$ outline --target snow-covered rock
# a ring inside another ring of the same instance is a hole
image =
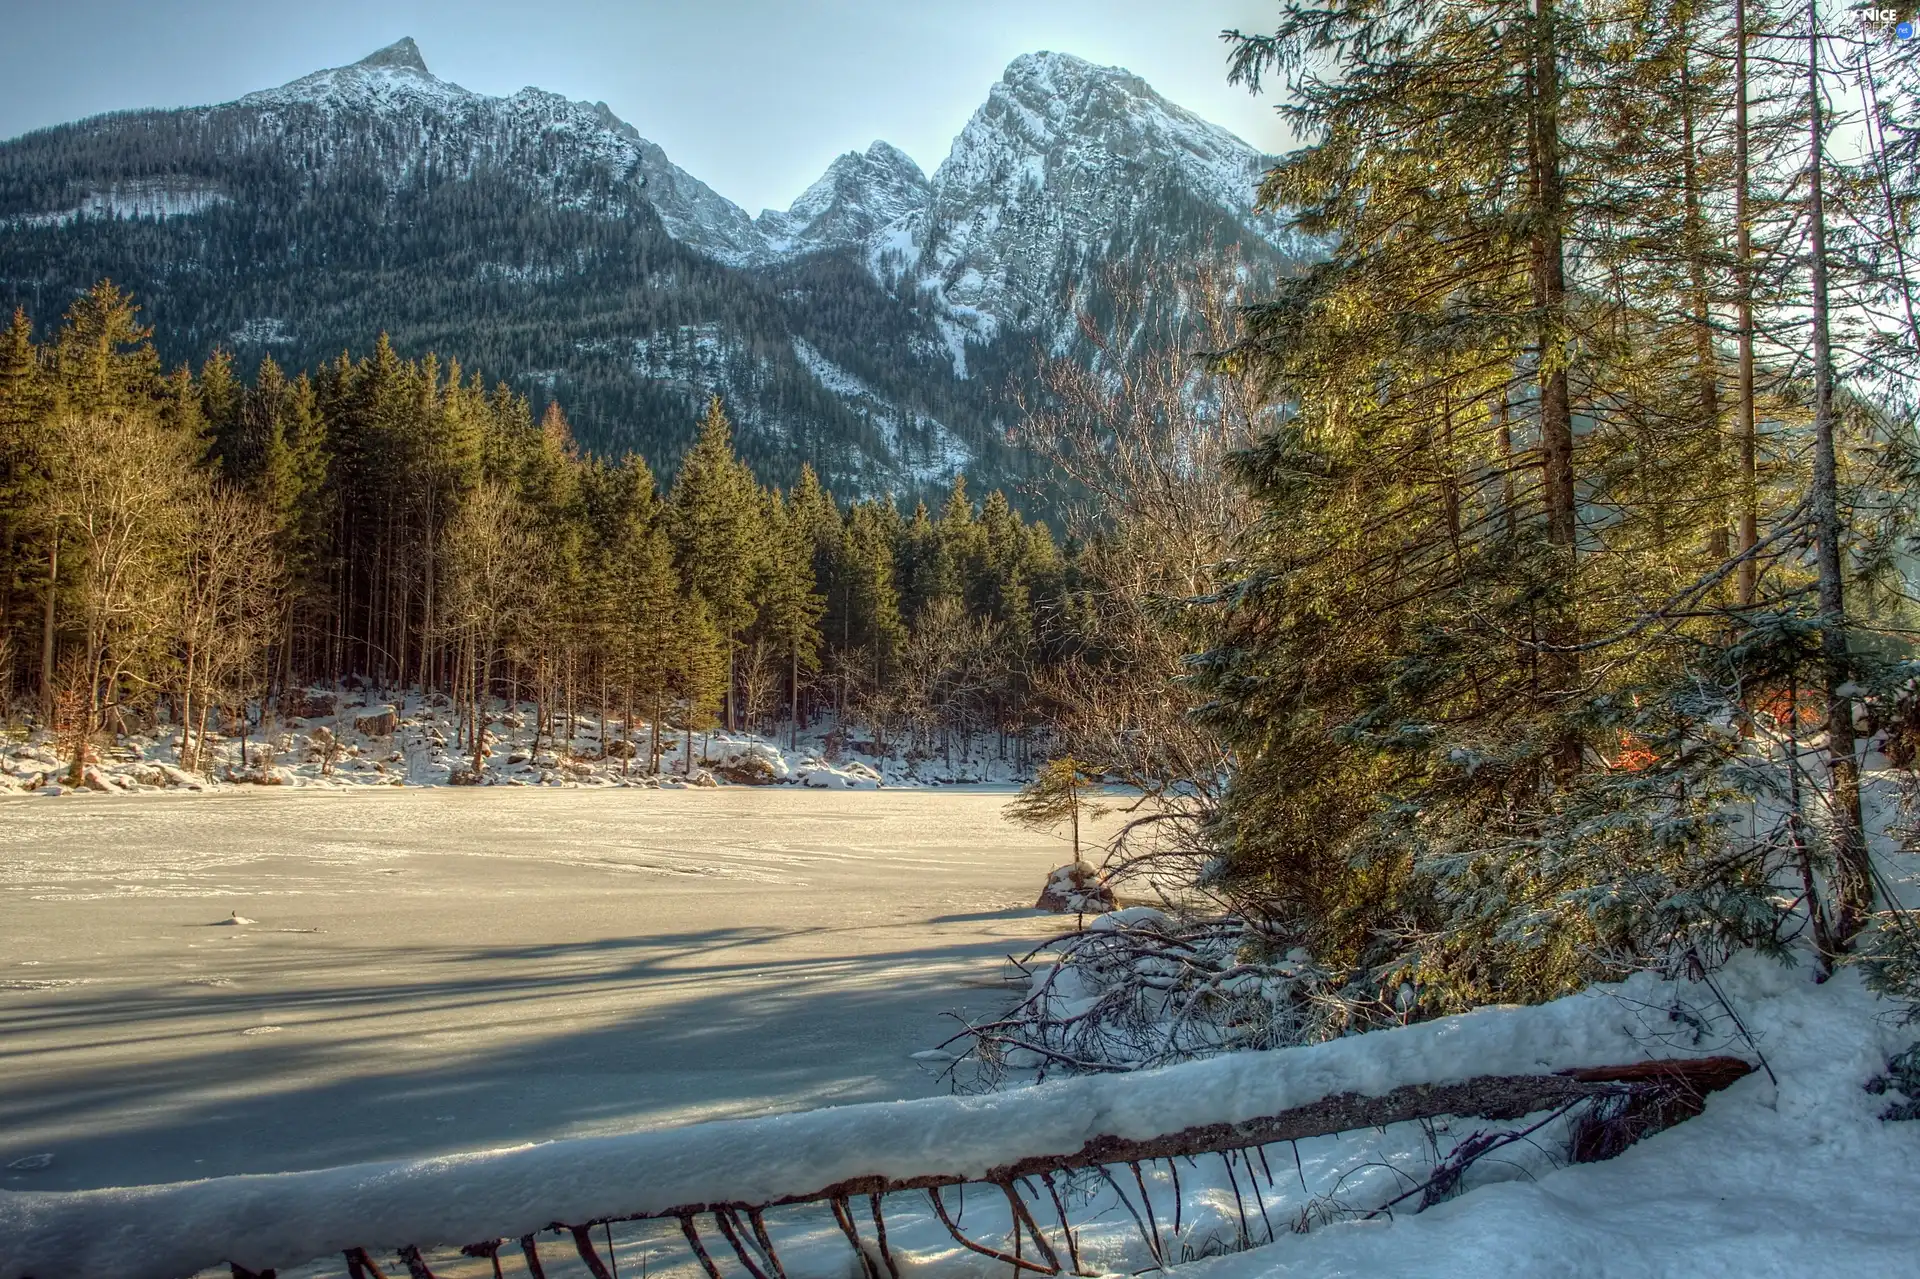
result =
[[[1097,914],[1113,911],[1115,903],[1111,889],[1101,881],[1097,868],[1086,862],[1082,861],[1061,866],[1052,871],[1035,905],[1037,909],[1070,914]]]
[[[1302,252],[1305,246],[1282,220],[1253,213],[1255,186],[1273,160],[1231,133],[1166,100],[1137,75],[1061,53],[1037,53],[1016,58],[960,134],[933,177],[929,205],[871,243],[870,260],[877,274],[910,277],[948,317],[950,341],[983,342],[1016,328],[1054,333],[1074,319],[1060,294],[1060,281],[1081,278],[1124,238],[1154,237],[1171,202],[1195,202],[1287,253]],[[955,347],[955,372],[965,375],[965,348]]]

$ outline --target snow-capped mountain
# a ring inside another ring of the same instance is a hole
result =
[[[929,206],[933,190],[919,166],[905,153],[883,141],[876,141],[864,152],[849,152],[837,158],[822,176],[784,211],[765,210],[756,223],[766,240],[764,254],[773,257],[869,245],[879,233]]]
[[[1226,131],[1167,101],[1135,75],[1061,54],[1039,53],[1016,59],[960,134],[933,178],[933,197],[925,211],[871,248],[877,269],[907,272],[974,341],[989,341],[1009,327],[1055,332],[1065,319],[1061,301],[1071,284],[1129,240],[1181,237],[1194,228],[1171,225],[1181,215],[1220,222],[1227,239],[1255,237],[1287,255],[1302,251],[1284,223],[1252,213],[1254,187],[1273,161]]]
[[[1015,59],[932,175],[885,141],[841,156],[787,209],[752,217],[680,167],[609,108],[533,88],[498,98],[435,77],[409,38],[349,66],[324,70],[220,106],[104,116],[0,143],[0,303],[25,305],[48,325],[71,295],[104,275],[135,290],[170,358],[198,359],[217,344],[303,367],[388,330],[403,349],[436,349],[567,407],[584,442],[601,449],[635,448],[668,465],[691,432],[696,405],[714,390],[727,396],[755,459],[777,479],[807,460],[843,485],[868,490],[933,488],[961,469],[998,483],[1022,469],[1004,438],[1033,344],[1066,350],[1073,291],[1109,260],[1235,244],[1262,270],[1309,254],[1283,222],[1252,213],[1253,188],[1269,157],[1164,98],[1135,75],[1053,52]]]

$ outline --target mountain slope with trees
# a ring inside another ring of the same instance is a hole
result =
[[[1006,439],[1043,353],[1076,341],[1077,295],[1107,262],[1237,244],[1251,267],[1271,276],[1306,251],[1279,218],[1253,213],[1253,188],[1266,159],[1237,139],[1166,102],[1128,73],[1049,53],[1018,59],[931,179],[885,143],[842,158],[788,210],[752,218],[682,170],[607,108],[532,89],[495,99],[433,77],[411,39],[362,60],[219,106],[102,116],[0,143],[0,303],[50,329],[74,298],[105,276],[141,300],[165,362],[199,364],[222,346],[249,370],[268,354],[285,370],[310,372],[383,330],[406,359],[434,352],[504,379],[535,408],[561,402],[584,448],[610,458],[634,450],[671,474],[709,395],[727,398],[742,453],[766,480],[791,485],[805,464],[841,492],[935,497],[962,471],[997,485],[1021,481],[1029,463]]]

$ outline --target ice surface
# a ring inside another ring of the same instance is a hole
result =
[[[0,799],[0,1162],[51,1150],[58,1160],[44,1173],[0,1176],[0,1188],[56,1189],[315,1167],[806,1106],[926,1095],[940,1086],[910,1055],[948,1037],[950,1009],[981,1016],[1005,1001],[995,983],[1008,950],[1023,950],[1058,923],[1027,910],[1060,846],[1002,821],[1005,791],[822,792],[798,787],[689,789],[374,788]]]

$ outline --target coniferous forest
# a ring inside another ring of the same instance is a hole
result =
[[[807,469],[789,492],[764,487],[734,452],[725,406],[714,398],[671,485],[661,486],[643,458],[599,459],[580,450],[557,403],[536,422],[526,399],[451,362],[401,360],[382,335],[369,350],[290,377],[270,359],[244,374],[223,350],[197,370],[163,371],[132,299],[105,281],[74,302],[60,330],[37,342],[24,313],[6,331],[0,402],[5,434],[0,651],[8,700],[70,741],[77,770],[91,740],[162,720],[181,727],[179,755],[190,766],[196,736],[257,726],[314,683],[444,693],[462,712],[468,742],[482,742],[481,708],[494,696],[536,702],[544,732],[587,708],[613,722],[650,724],[650,767],[658,768],[663,723],[775,731],[830,713],[870,726],[877,749],[934,749],[958,734],[1023,742],[1036,717],[1031,669],[1060,647],[1070,570],[1047,526],[1025,520],[1000,491],[976,499],[958,479],[940,511],[903,513],[888,499],[839,504]]]

